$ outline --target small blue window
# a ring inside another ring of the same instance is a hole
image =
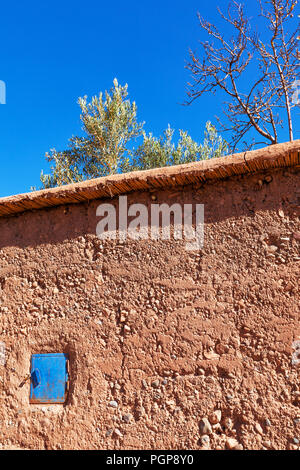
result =
[[[68,372],[68,355],[63,353],[53,353],[49,354],[34,354],[31,358],[31,373],[30,396],[30,403],[65,403],[68,389],[68,381],[69,377]]]

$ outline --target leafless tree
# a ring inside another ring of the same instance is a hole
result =
[[[292,110],[299,102],[295,97],[297,93],[294,87],[300,82],[296,80],[299,63],[299,25],[294,18],[294,10],[298,0],[257,0],[259,10],[258,19],[265,24],[262,40],[259,33],[246,15],[244,6],[234,1],[228,5],[226,15],[218,8],[218,12],[223,20],[229,24],[233,31],[232,37],[226,40],[221,30],[198,15],[200,25],[208,36],[208,40],[200,43],[202,47],[202,57],[190,50],[190,60],[187,67],[192,73],[192,82],[188,84],[188,105],[205,93],[214,93],[218,90],[222,90],[230,100],[225,102],[224,112],[227,125],[218,120],[223,131],[231,131],[231,150],[235,151],[242,142],[247,149],[260,144],[274,144],[278,142],[278,129],[288,125],[290,142],[293,140],[293,127]],[[253,128],[261,138],[255,138],[252,144],[246,143],[246,134]]]

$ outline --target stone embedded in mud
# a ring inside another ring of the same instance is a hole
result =
[[[123,436],[122,432],[118,429],[116,429],[118,428],[114,429],[114,435],[117,437],[122,438]]]
[[[233,422],[231,418],[227,417],[224,420],[224,424],[225,428],[229,430],[233,429]]]
[[[255,424],[255,429],[258,433],[262,435],[263,434],[263,430],[260,424],[258,423]]]
[[[298,450],[298,446],[297,444],[289,443],[288,442],[287,449],[290,450]]]
[[[209,416],[209,420],[211,424],[216,424],[220,422],[221,420],[222,414],[221,410],[216,410],[211,414]]]
[[[208,435],[207,434],[202,436],[200,442],[201,440],[201,445],[207,447],[208,447],[210,443],[210,439]]]
[[[270,245],[272,246],[268,246],[266,247],[266,251],[268,251],[270,253],[276,253],[274,252],[278,251],[278,247],[274,245]]]
[[[158,388],[160,384],[159,380],[156,380],[151,383],[151,384],[153,388]]]
[[[118,408],[118,403],[114,400],[113,400],[109,402],[109,406],[113,408]]]
[[[142,382],[143,387],[146,389],[148,386],[147,382],[145,382],[147,381],[143,379]]]
[[[120,316],[120,322],[122,322],[122,323],[126,321],[128,314],[128,312],[126,311],[121,311]]]
[[[127,423],[131,422],[133,419],[133,418],[132,414],[129,413],[123,416],[123,420]]]
[[[226,344],[222,343],[218,343],[216,346],[216,350],[217,354],[221,354],[219,355],[226,354],[229,350],[229,346]]]
[[[227,438],[225,445],[228,450],[242,450],[242,446],[239,443],[235,438]]]
[[[213,351],[205,351],[204,353],[204,357],[209,360],[219,359],[219,355],[217,354]]]
[[[202,418],[199,424],[200,433],[204,435],[207,434],[212,434],[212,428],[210,423],[208,419],[206,418]]]

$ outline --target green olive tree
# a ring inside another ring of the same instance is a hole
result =
[[[131,103],[128,97],[127,84],[123,86],[119,85],[117,79],[115,79],[111,90],[94,97],[89,103],[86,96],[77,100],[81,110],[81,121],[83,125],[83,136],[73,136],[69,141],[69,146],[66,150],[57,151],[54,147],[46,156],[47,161],[51,163],[51,171],[49,175],[42,172],[40,177],[43,189],[68,184],[112,174],[179,164],[221,156],[227,152],[227,144],[217,133],[216,129],[210,122],[206,123],[205,137],[203,144],[199,144],[192,140],[187,131],[180,130],[177,144],[173,143],[174,130],[168,127],[160,138],[156,138],[151,134],[147,135],[143,129],[144,123],[137,122],[137,107],[135,102]],[[135,149],[133,144],[137,137],[142,141]]]

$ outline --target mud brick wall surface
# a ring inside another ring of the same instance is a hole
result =
[[[155,195],[156,203],[205,204],[205,244],[199,252],[187,252],[184,240],[101,241],[96,235],[96,208],[103,201],[118,205],[118,198],[40,210],[0,218],[0,341],[2,345],[0,369],[0,448],[55,449],[197,449],[206,448],[285,449],[298,447],[300,436],[300,404],[299,369],[292,344],[300,337],[299,311],[300,179],[299,167],[228,179],[200,186],[128,194],[128,204],[136,203],[151,204]],[[70,355],[70,390],[65,405],[29,405],[29,381],[23,381],[29,373],[31,353],[64,352]]]

